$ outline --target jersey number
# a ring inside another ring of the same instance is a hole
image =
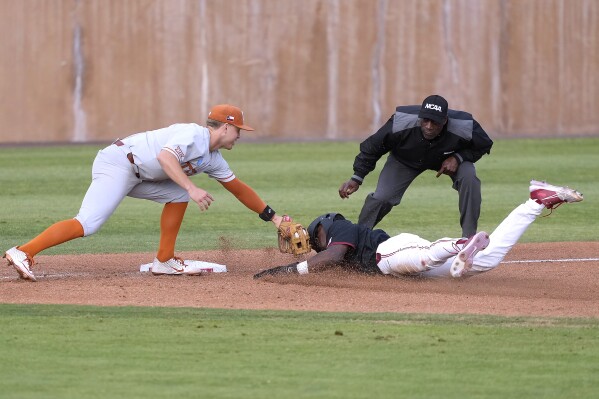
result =
[[[181,164],[181,165],[183,172],[188,176],[190,176],[194,175],[198,173],[197,171],[190,162],[185,162],[187,163]]]

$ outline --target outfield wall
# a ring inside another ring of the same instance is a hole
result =
[[[599,0],[152,0],[1,0],[0,5],[0,88],[3,96],[0,112],[0,142],[105,141],[176,122],[204,122],[210,105],[229,101],[245,109],[247,123],[257,128],[256,138],[307,139],[360,139],[370,134],[391,115],[396,105],[419,103],[427,94],[440,93],[448,99],[452,108],[470,110],[493,137],[528,136],[579,136],[599,134]]]

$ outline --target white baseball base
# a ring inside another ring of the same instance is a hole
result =
[[[198,275],[212,273],[222,273],[227,272],[226,266],[220,264],[201,261],[193,260],[184,260],[185,266],[186,264],[183,274],[188,275]],[[148,263],[140,265],[140,272],[150,272],[151,267],[153,263]]]

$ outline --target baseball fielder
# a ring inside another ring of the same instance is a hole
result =
[[[404,233],[391,237],[381,229],[372,230],[364,225],[351,223],[338,213],[329,213],[316,218],[308,228],[311,243],[317,254],[306,261],[273,268],[256,274],[255,278],[271,275],[291,273],[305,274],[338,265],[366,273],[400,276],[409,275],[419,275],[427,277],[466,277],[489,271],[498,266],[508,252],[516,243],[529,226],[546,208],[552,210],[563,203],[579,202],[583,200],[583,194],[570,188],[551,185],[545,182],[532,180],[529,189],[531,198],[517,207],[504,219],[490,236],[483,232],[479,232],[469,239],[444,238],[431,242],[412,234]]]
[[[188,203],[190,199],[197,203],[201,211],[206,211],[214,200],[213,196],[192,182],[189,177],[203,172],[219,182],[242,203],[266,221],[271,221],[277,228],[283,220],[257,194],[254,190],[235,176],[219,150],[223,148],[231,151],[242,130],[251,131],[255,129],[245,125],[242,111],[235,106],[223,104],[214,106],[209,114],[206,128],[193,123],[172,125],[165,128],[132,135],[123,139],[118,139],[109,146],[99,151],[94,161],[92,171],[92,181],[83,200],[79,213],[74,218],[55,223],[28,243],[8,249],[4,256],[17,271],[22,279],[37,281],[31,269],[34,256],[45,249],[74,239],[96,233],[126,196],[154,201],[164,205],[160,221],[161,233],[158,251],[151,268],[153,275],[191,273],[182,260],[174,255],[175,243]]]

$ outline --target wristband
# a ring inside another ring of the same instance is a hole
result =
[[[361,185],[363,182],[363,178],[358,177],[360,176],[354,175],[350,178],[350,179],[355,182],[359,185]]]
[[[266,205],[265,209],[259,215],[260,218],[265,221],[271,221],[275,214],[275,212],[270,206]]]

